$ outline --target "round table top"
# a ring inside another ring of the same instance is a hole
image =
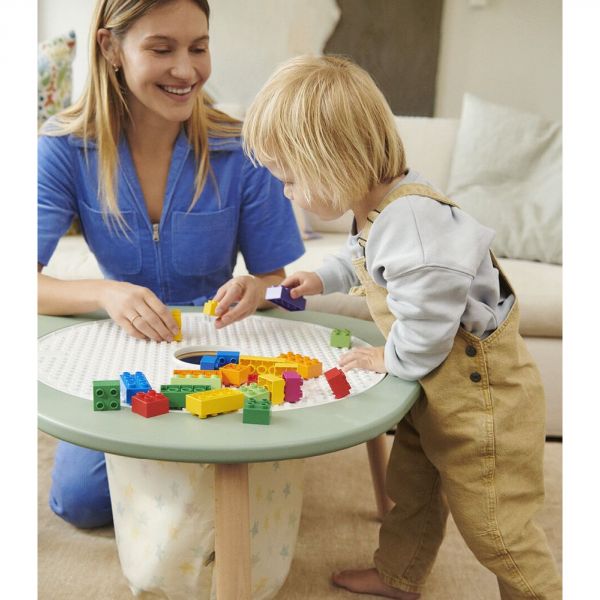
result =
[[[189,462],[232,463],[271,461],[307,457],[340,450],[369,440],[386,431],[403,418],[419,395],[420,385],[388,375],[375,385],[365,391],[338,401],[302,409],[273,412],[269,426],[250,426],[242,423],[239,413],[230,413],[206,420],[157,418],[144,419],[128,410],[93,413],[90,404],[38,381],[38,425],[41,430],[60,439],[82,446],[111,453],[140,458]],[[275,308],[256,315],[307,322],[332,328],[348,328],[353,335],[373,345],[382,345],[385,341],[373,322],[324,313],[305,311],[289,313]],[[107,317],[101,313],[75,317],[39,316],[38,327],[40,337],[62,328]],[[182,307],[183,311],[202,311],[198,308]]]

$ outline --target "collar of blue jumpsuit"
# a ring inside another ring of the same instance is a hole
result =
[[[172,153],[164,199],[164,203],[159,224],[160,230],[169,211],[176,185],[189,153],[194,151],[182,126],[175,142]],[[119,142],[118,151],[125,180],[130,188],[131,194],[138,208],[138,214],[143,216],[146,225],[151,231],[153,226],[144,203],[143,195],[129,145],[125,136],[122,135]],[[240,137],[226,138],[217,138],[209,136],[208,141],[209,152],[234,151],[239,150]],[[72,145],[95,150],[97,146],[94,140],[85,141],[79,137],[70,134],[68,142]],[[195,305],[202,306],[209,298],[205,296],[201,296],[189,302],[177,303],[183,305]]]

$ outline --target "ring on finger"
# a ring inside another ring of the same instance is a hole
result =
[[[141,316],[142,315],[138,314],[131,319],[130,320],[131,325],[135,327],[135,325],[134,324],[137,318],[141,318]]]

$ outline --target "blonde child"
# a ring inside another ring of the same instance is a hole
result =
[[[422,395],[398,426],[387,473],[387,492],[396,505],[383,521],[373,568],[334,574],[334,583],[351,591],[407,599],[419,598],[444,535],[447,513],[451,511],[461,533],[478,560],[496,575],[502,599],[559,599],[562,585],[543,533],[531,520],[543,502],[544,397],[538,371],[518,332],[519,310],[517,298],[489,248],[495,233],[473,220],[417,173],[408,168],[390,107],[368,74],[346,58],[332,57],[299,57],[282,65],[259,93],[248,112],[243,131],[245,150],[283,182],[287,198],[324,219],[334,219],[350,209],[355,218],[345,249],[314,272],[296,272],[282,282],[293,287],[292,297],[357,289],[364,291],[372,317],[386,338],[385,347],[351,350],[339,360],[343,369],[363,368],[421,382]]]

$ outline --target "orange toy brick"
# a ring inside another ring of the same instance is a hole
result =
[[[132,399],[131,407],[131,411],[146,418],[157,416],[163,414],[167,414],[169,411],[169,399],[164,395],[153,390],[146,392],[139,392],[134,395]]]
[[[223,384],[228,385],[240,386],[247,383],[250,372],[250,367],[247,365],[243,365],[231,363],[220,368]]]
[[[287,362],[296,363],[298,366],[298,373],[305,379],[315,378],[322,374],[322,363],[317,359],[289,352],[284,354],[280,354],[280,361],[283,357]]]
[[[337,399],[343,398],[349,394],[351,387],[343,371],[335,367],[323,373],[331,389]]]

